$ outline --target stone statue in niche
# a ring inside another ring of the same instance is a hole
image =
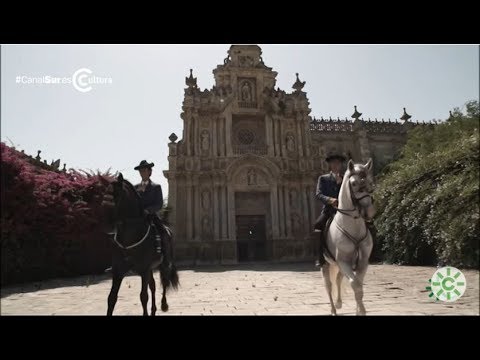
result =
[[[201,146],[202,150],[207,151],[208,151],[210,144],[210,136],[208,131],[206,130],[204,130],[201,134]]]
[[[242,101],[249,102],[253,101],[252,100],[251,87],[249,82],[247,81],[245,81],[242,86],[241,93],[241,97]]]
[[[293,189],[290,192],[290,203],[292,207],[292,208],[296,209],[298,206],[298,195],[297,190]]]
[[[256,185],[257,181],[257,177],[256,173],[254,169],[250,169],[247,174],[247,181],[248,185]]]
[[[206,235],[210,234],[211,229],[210,224],[210,218],[208,216],[204,216],[202,220],[202,228],[203,234],[207,234]]]
[[[202,194],[202,206],[204,210],[208,210],[210,207],[210,192],[208,191],[204,191]]]
[[[296,233],[300,231],[301,229],[301,222],[300,218],[297,214],[293,214],[291,219],[292,223],[292,228],[294,233]]]
[[[295,141],[293,135],[289,134],[291,135],[288,135],[286,140],[287,150],[291,152],[294,152],[295,150]]]

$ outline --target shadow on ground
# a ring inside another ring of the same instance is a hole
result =
[[[192,271],[200,273],[218,273],[232,271],[251,271],[258,272],[281,271],[313,272],[318,270],[312,262],[293,263],[280,263],[258,262],[256,263],[249,263],[226,265],[207,265],[185,266],[178,266],[178,271]],[[77,287],[93,285],[111,279],[111,273],[105,273],[103,274],[91,275],[69,278],[47,279],[43,281],[14,285],[10,285],[5,288],[0,289],[0,299],[15,293],[28,293],[43,290],[62,287]],[[133,275],[131,272],[129,275]]]
[[[289,263],[291,262],[278,263],[264,262],[244,263],[228,265],[206,265],[184,266],[178,266],[179,270],[187,270],[204,273],[202,272],[210,273],[234,271],[253,271],[258,272],[281,271],[313,272],[320,270],[315,267],[313,261],[302,262],[301,263],[295,262]]]
[[[16,285],[11,285],[5,288],[0,288],[0,298],[3,298],[12,294],[21,293],[28,293],[37,291],[62,287],[82,287],[91,285],[99,283],[103,281],[111,279],[111,275],[107,273],[103,274],[95,275],[86,275],[78,277],[70,278],[48,279],[31,283],[20,284]]]

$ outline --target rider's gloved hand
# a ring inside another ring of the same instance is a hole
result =
[[[150,220],[153,219],[154,216],[155,215],[147,210],[144,210],[144,216],[148,219]]]

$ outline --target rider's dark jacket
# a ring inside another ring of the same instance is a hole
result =
[[[323,175],[319,176],[317,184],[316,193],[316,198],[322,202],[325,205],[323,211],[329,215],[334,215],[335,211],[331,204],[336,199],[338,199],[341,183],[338,185],[334,175],[331,171],[330,173]]]
[[[141,198],[143,209],[151,213],[156,213],[163,208],[163,197],[161,185],[154,183],[150,180],[145,188],[145,191],[141,191],[141,183],[136,185],[135,184],[135,188],[139,194]]]

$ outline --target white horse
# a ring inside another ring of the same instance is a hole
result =
[[[351,159],[348,163],[339,194],[337,211],[325,236],[327,253],[325,257],[327,261],[322,269],[324,279],[331,306],[331,314],[336,316],[336,309],[340,309],[342,305],[341,290],[341,284],[344,276],[348,279],[354,292],[357,305],[356,315],[365,315],[366,311],[363,302],[363,281],[366,274],[369,259],[373,246],[372,237],[364,220],[371,220],[375,213],[371,194],[373,190],[372,160],[370,158],[365,165],[354,164]],[[337,288],[337,298],[335,304],[333,300],[332,285],[335,281]]]

